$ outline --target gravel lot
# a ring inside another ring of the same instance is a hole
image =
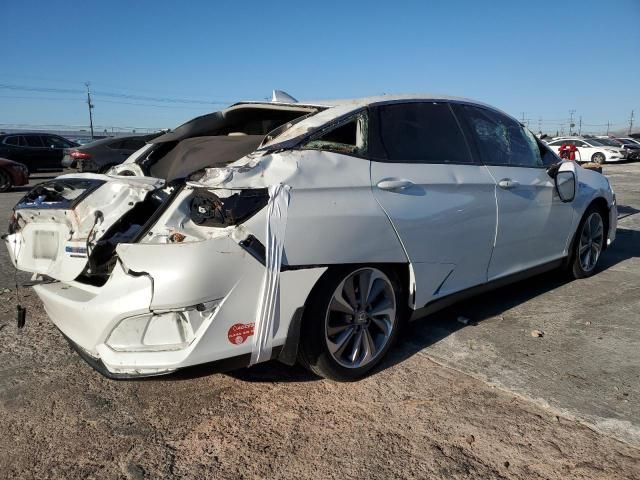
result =
[[[47,319],[34,293],[23,288],[23,299],[29,310],[26,329],[17,331],[14,321],[15,304],[12,289],[14,274],[3,246],[0,252],[0,478],[388,478],[640,479],[640,209],[640,163],[607,166],[605,170],[616,191],[620,208],[618,240],[604,255],[600,273],[589,279],[570,283],[551,273],[464,302],[409,327],[402,342],[375,375],[357,383],[339,384],[319,379],[298,368],[271,363],[224,375],[200,371],[169,378],[120,382],[105,379],[81,361]],[[6,218],[21,192],[0,194],[0,218]],[[544,337],[531,337],[532,329],[544,330]]]

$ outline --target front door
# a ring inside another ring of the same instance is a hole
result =
[[[485,282],[496,229],[495,183],[486,168],[475,161],[449,105],[443,102],[393,103],[372,108],[370,119],[371,182],[374,196],[389,217],[404,247],[412,267],[415,284],[414,306],[418,308],[439,297]]]
[[[563,203],[556,192],[554,182],[545,169],[557,160],[533,135],[514,120],[493,110],[470,106],[458,106],[457,110],[466,119],[466,123],[480,156],[495,180],[498,211],[498,226],[495,245],[488,271],[488,279],[492,280],[561,258],[565,256],[574,213],[571,203]]]

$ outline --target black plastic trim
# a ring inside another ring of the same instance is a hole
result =
[[[186,376],[199,373],[204,374],[209,374],[222,373],[248,367],[251,359],[251,354],[245,354],[215,361],[181,368],[166,372],[151,374],[137,374],[115,373],[109,371],[101,360],[92,356],[74,342],[62,332],[61,333],[71,347],[86,363],[99,373],[105,377],[114,380],[133,380],[158,377],[161,376],[168,380],[173,376]],[[279,346],[273,348],[271,359],[278,359],[283,347]]]
[[[507,285],[515,282],[559,268],[565,264],[566,259],[562,258],[526,270],[502,277],[498,279],[454,293],[427,303],[424,307],[416,310],[411,314],[410,320],[413,321],[436,312],[454,304],[460,301]]]

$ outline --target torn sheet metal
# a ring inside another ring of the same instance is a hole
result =
[[[121,177],[117,179],[97,174],[61,175],[45,185],[59,186],[61,191],[71,190],[71,195],[76,190],[81,191],[80,187],[68,188],[75,180],[96,180],[104,182],[78,204],[59,201],[48,201],[20,204],[16,206],[17,228],[15,233],[6,239],[12,260],[18,269],[34,273],[44,274],[61,281],[72,281],[84,270],[88,261],[88,249],[98,240],[131,209],[137,204],[145,199],[148,193],[162,186],[164,182],[158,179],[146,177]],[[28,248],[18,248],[22,245],[28,245]]]
[[[280,272],[286,231],[288,204],[289,206],[291,186],[281,184],[269,186],[269,202],[267,206],[267,217],[265,234],[266,240],[266,262],[263,283],[255,321],[250,365],[269,360],[271,356],[273,338],[279,326],[280,320]]]

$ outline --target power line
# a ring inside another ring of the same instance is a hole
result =
[[[213,100],[193,99],[181,98],[159,97],[154,97],[102,91],[94,91],[93,96],[104,97],[119,98],[135,100],[160,102],[163,103],[179,103],[190,104],[213,105],[220,105],[234,103],[233,101],[223,100]],[[64,88],[44,87],[34,87],[10,84],[0,83],[0,89],[5,89],[17,91],[23,91],[47,93],[83,94],[86,93],[82,90]]]
[[[101,99],[100,102],[102,103],[148,107],[169,109],[192,110],[196,110],[200,111],[207,110],[207,106],[181,105],[162,105],[122,101]],[[0,95],[0,98],[26,100],[59,101],[85,103],[86,99],[79,97],[68,98],[52,97],[8,95]]]

